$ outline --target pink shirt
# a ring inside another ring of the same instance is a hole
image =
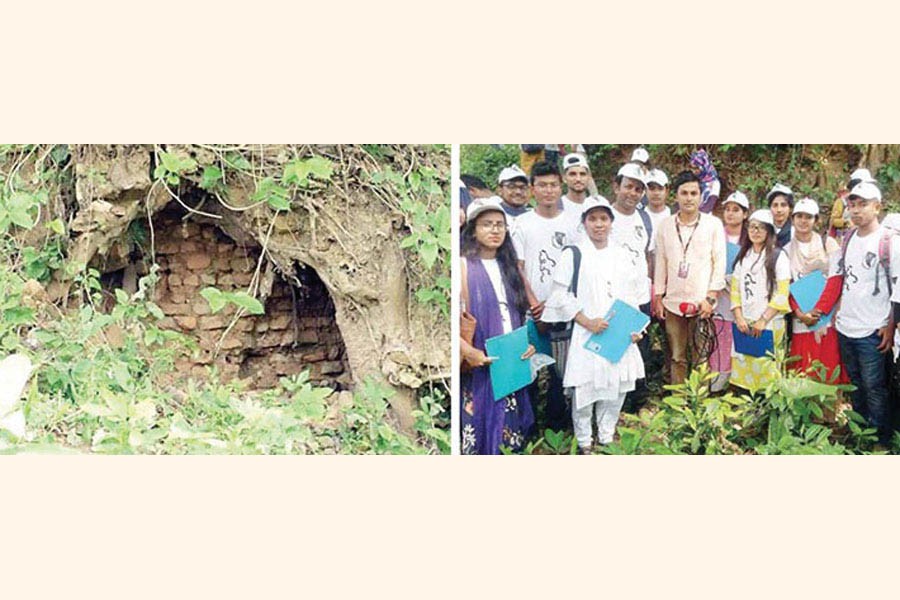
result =
[[[677,214],[664,219],[656,232],[656,259],[654,275],[654,294],[663,296],[663,304],[668,310],[681,315],[680,304],[685,302],[697,305],[706,298],[708,292],[725,289],[725,275],[726,249],[723,223],[716,217],[701,212],[696,226],[685,226],[679,223]]]

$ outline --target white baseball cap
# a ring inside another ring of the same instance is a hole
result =
[[[470,203],[467,209],[467,221],[472,221],[477,218],[480,214],[490,211],[500,211],[506,219],[506,214],[501,205],[502,199],[497,196],[490,196],[492,197],[475,199]]]
[[[876,181],[872,176],[869,170],[865,168],[857,168],[850,176],[849,181],[857,180],[862,181],[873,183]]]
[[[614,218],[614,214],[610,202],[604,197],[600,195],[596,195],[594,196],[590,196],[584,200],[582,205],[581,220],[583,221],[590,210],[597,208],[605,208],[613,220]]]
[[[633,151],[631,157],[631,161],[645,163],[649,161],[649,154],[647,150],[641,147],[639,147]]]
[[[654,183],[659,185],[665,187],[669,184],[669,180],[665,173],[660,169],[652,169],[646,177],[645,184]]]
[[[766,209],[757,209],[750,217],[749,221],[756,221],[764,223],[769,225],[774,228],[774,221],[770,210]]]
[[[524,179],[528,182],[528,175],[517,165],[511,165],[501,170],[498,179],[498,183],[501,184],[505,182],[520,178]]]
[[[744,209],[748,211],[750,207],[749,200],[745,194],[740,191],[735,191],[726,198],[723,204],[730,202],[736,203]]]
[[[801,213],[813,216],[819,215],[819,206],[814,200],[808,197],[804,197],[796,203],[791,214],[796,214]]]
[[[869,201],[873,200],[882,201],[882,194],[878,187],[873,182],[863,182],[859,183],[851,190],[849,198],[857,197]]]
[[[563,159],[563,168],[564,172],[573,167],[581,167],[588,168],[588,163],[586,159],[583,155],[576,153],[571,153],[566,155]]]
[[[771,202],[772,197],[776,195],[781,194],[788,196],[792,199],[794,195],[792,190],[788,186],[778,183],[776,183],[766,196],[767,202]]]
[[[617,176],[621,176],[636,180],[645,183],[645,175],[643,170],[640,165],[630,162],[623,165],[617,172]]]

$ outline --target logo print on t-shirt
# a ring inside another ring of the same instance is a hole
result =
[[[852,265],[846,265],[845,269],[844,284],[844,290],[849,291],[852,284],[858,283],[859,278],[853,272]]]
[[[877,259],[877,255],[872,252],[867,252],[864,258],[863,264],[864,268],[868,270],[874,267]]]
[[[632,262],[633,265],[637,265],[641,253],[637,250],[633,249],[628,243],[623,243],[622,248],[626,250],[633,257]]]
[[[539,262],[540,280],[542,283],[546,281],[545,277],[547,278],[551,277],[554,269],[557,263],[549,255],[546,250],[542,249],[539,254]]]
[[[561,249],[565,246],[566,236],[565,232],[557,231],[553,233],[552,239],[552,243],[555,248]]]
[[[754,297],[753,291],[751,286],[757,283],[752,273],[749,272],[744,275],[744,294],[748,300]]]

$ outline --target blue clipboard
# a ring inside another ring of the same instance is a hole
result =
[[[772,330],[764,330],[759,337],[754,337],[750,335],[741,333],[736,324],[732,322],[733,338],[735,352],[748,356],[757,357],[764,357],[769,353],[774,353],[774,335]]]
[[[821,297],[826,285],[826,279],[823,273],[817,270],[797,280],[790,285],[790,292],[793,297],[802,311],[807,313],[813,310]],[[816,331],[828,325],[834,316],[835,308],[830,313],[823,315],[815,326],[808,328],[812,331]]]
[[[632,333],[641,333],[650,322],[650,318],[639,310],[620,300],[615,300],[612,306],[603,318],[609,322],[609,327],[602,332],[591,335],[584,345],[586,349],[608,360],[614,364],[619,362],[628,348],[632,344],[631,337]]]
[[[737,243],[726,242],[726,275],[731,275],[734,269],[735,263],[740,247]]]
[[[530,360],[522,360],[521,355],[525,353],[528,347],[528,329],[525,325],[509,333],[487,339],[485,345],[488,356],[497,357],[489,366],[489,370],[495,401],[499,400],[512,393],[532,383]]]

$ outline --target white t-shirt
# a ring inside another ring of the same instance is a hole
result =
[[[900,272],[900,237],[894,236],[891,241],[890,265],[893,282],[893,297],[889,297],[885,271],[879,266],[878,249],[880,241],[885,231],[880,225],[877,230],[864,237],[855,233],[848,243],[845,256],[839,263],[839,274],[843,275],[843,288],[840,306],[836,318],[836,327],[839,333],[851,338],[861,338],[869,336],[888,323],[891,307],[890,301],[900,301],[900,286],[896,285],[897,276]],[[876,286],[876,270],[878,279],[878,293],[874,294]]]
[[[577,203],[569,199],[567,195],[563,195],[561,199],[562,200],[563,210],[570,212],[576,215],[579,222],[583,208],[583,203]]]
[[[737,278],[740,289],[741,306],[743,317],[748,323],[752,323],[762,317],[770,301],[765,264],[767,259],[765,252],[761,254],[755,252],[752,247],[737,265],[731,277]],[[780,251],[775,263],[775,281],[791,280],[790,261],[785,251]],[[782,317],[780,313],[767,324],[767,329],[773,329],[773,322]]]
[[[497,259],[482,259],[482,263],[490,280],[498,301],[499,309],[503,326],[503,332],[508,333],[512,331],[512,324],[510,312],[506,294],[506,289],[503,283],[502,276]]]
[[[644,210],[650,218],[653,227],[654,237],[655,239],[655,232],[659,230],[659,225],[662,221],[662,220],[671,215],[671,207],[665,206],[663,210],[659,212],[653,212],[648,205]]]
[[[626,250],[631,260],[631,265],[641,273],[646,281],[645,289],[638,292],[635,299],[642,305],[650,301],[650,281],[647,262],[647,252],[655,251],[655,241],[646,228],[642,217],[636,209],[630,216],[621,213],[613,207],[614,219],[610,234],[610,241],[617,246]],[[647,244],[649,238],[649,249]]]
[[[525,274],[538,301],[543,302],[549,297],[552,285],[554,271],[558,263],[561,252],[564,247],[578,243],[580,221],[574,219],[571,212],[562,211],[559,215],[551,219],[540,216],[536,211],[530,211],[519,216],[511,233],[511,239],[519,260],[524,262]]]

